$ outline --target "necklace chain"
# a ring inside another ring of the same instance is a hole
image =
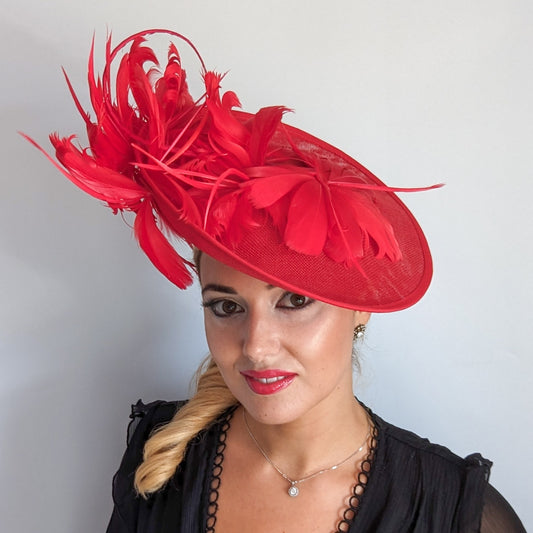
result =
[[[368,431],[363,442],[358,448],[342,461],[331,466],[317,471],[297,480],[293,480],[276,465],[270,458],[266,452],[261,446],[254,435],[248,423],[245,410],[243,407],[243,419],[248,433],[255,445],[267,461],[284,479],[290,483],[288,491],[289,496],[294,497],[298,496],[299,492],[297,485],[327,472],[336,470],[347,462],[363,450],[370,436],[371,430],[371,426],[369,422]]]

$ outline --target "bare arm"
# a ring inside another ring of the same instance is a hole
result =
[[[482,517],[480,533],[527,533],[519,518],[511,506],[499,492],[490,485],[488,485],[485,494],[485,500]]]

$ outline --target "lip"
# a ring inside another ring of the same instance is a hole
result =
[[[297,374],[277,369],[268,369],[270,370],[256,371],[241,371],[241,372],[251,390],[256,394],[265,395],[269,395],[274,394],[288,387],[294,380]]]

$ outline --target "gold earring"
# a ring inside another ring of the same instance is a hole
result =
[[[354,329],[353,337],[355,341],[356,340],[361,339],[364,335],[366,328],[367,327],[363,324],[358,324]]]

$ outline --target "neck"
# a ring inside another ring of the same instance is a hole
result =
[[[248,436],[250,445],[255,446],[292,479],[301,478],[323,468],[328,468],[341,462],[358,449],[367,439],[370,423],[366,410],[351,396],[344,404],[337,403],[334,411],[319,405],[305,415],[290,423],[274,425],[260,423],[244,413],[247,419],[241,418],[244,428],[247,434],[245,420],[253,437]]]

